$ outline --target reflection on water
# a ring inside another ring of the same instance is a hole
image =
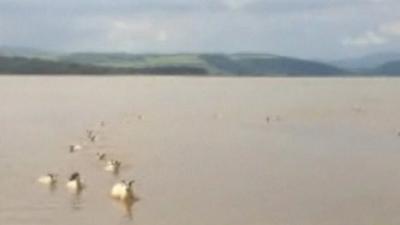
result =
[[[119,167],[117,168],[113,171],[112,172],[113,176],[117,178],[119,177],[120,169]]]
[[[54,194],[57,189],[57,183],[51,183],[53,184],[49,184],[48,187],[49,190],[51,194]]]
[[[135,203],[139,200],[138,198],[134,198],[132,199],[127,199],[122,201],[115,199],[113,199],[114,205],[119,210],[123,213],[123,215],[131,220],[133,219],[133,207]]]
[[[71,209],[76,210],[81,210],[83,205],[82,196],[82,191],[80,188],[79,190],[71,191],[70,189],[70,197]]]

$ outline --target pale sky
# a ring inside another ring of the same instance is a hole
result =
[[[0,45],[30,47],[53,50],[72,51],[119,51],[136,53],[215,52],[260,52],[307,58],[322,58],[326,59],[356,56],[374,52],[400,51],[400,0],[135,0],[0,0]]]

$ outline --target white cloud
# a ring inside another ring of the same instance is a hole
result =
[[[157,40],[162,42],[167,41],[168,37],[168,35],[166,31],[165,30],[161,30],[158,32],[157,39]]]
[[[163,29],[148,21],[143,21],[129,22],[117,20],[112,22],[112,25],[110,30],[108,36],[111,41],[120,42],[140,41],[144,40],[153,41],[166,41],[168,37],[167,32]]]
[[[381,45],[386,43],[387,41],[387,39],[383,36],[372,31],[368,31],[362,35],[354,37],[346,38],[342,41],[342,44],[346,46],[352,46],[363,47],[373,45]]]
[[[396,21],[398,22],[395,22],[384,24],[379,27],[379,31],[383,34],[391,36],[400,36],[400,21]]]
[[[385,44],[395,39],[400,37],[400,21],[394,21],[396,22],[385,23],[381,25],[376,29],[372,31],[368,31],[363,34],[358,36],[345,38],[341,43],[346,46],[367,47],[365,46],[380,45]],[[376,1],[378,0],[373,0]]]
[[[250,3],[255,2],[257,2],[257,0],[224,0],[222,1],[229,9],[234,10],[238,10],[247,5]]]
[[[357,54],[361,51],[371,50],[366,47],[355,49],[341,46],[374,46],[374,50],[400,49],[400,25],[389,21],[399,21],[400,0],[225,0],[100,0],[19,0],[0,0],[0,44],[29,46],[39,48],[72,51],[94,50],[140,52],[213,52],[262,51],[291,56],[299,56],[309,58],[338,56],[344,54]]]

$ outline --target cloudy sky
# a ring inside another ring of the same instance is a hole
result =
[[[400,0],[0,0],[0,45],[20,46],[68,51],[119,51],[139,53],[148,52],[263,52],[307,58],[320,58],[329,59],[362,55],[367,53],[386,51],[400,51]]]

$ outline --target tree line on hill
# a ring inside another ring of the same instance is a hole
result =
[[[49,53],[41,51],[26,51],[22,49],[14,50],[9,48],[4,51],[0,48],[0,74],[27,74],[50,75],[54,74],[79,75],[108,75],[113,74],[128,75],[132,74],[151,75],[188,75],[209,76],[213,75],[228,76],[355,76],[362,75],[373,76],[382,75],[395,76],[400,75],[400,53],[397,60],[394,54],[385,57],[393,61],[384,62],[383,57],[376,57],[376,64],[371,63],[374,58],[370,57],[364,59],[353,59],[353,65],[357,65],[358,67],[351,67],[352,59],[330,63],[266,54],[153,54],[102,53],[83,53],[61,54]],[[375,65],[371,68],[358,68],[364,64]]]

